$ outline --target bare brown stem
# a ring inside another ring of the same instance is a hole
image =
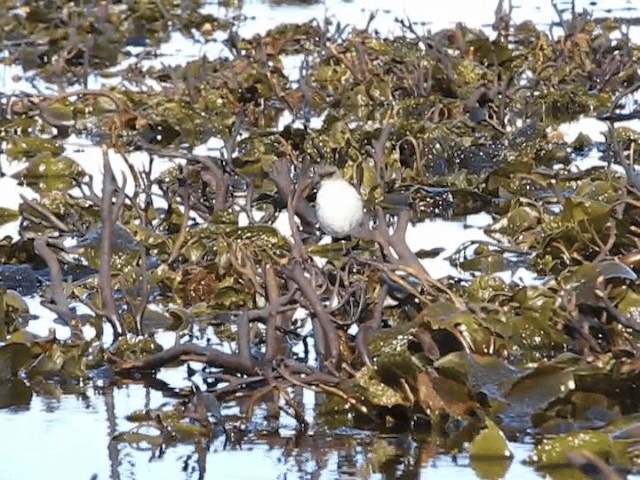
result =
[[[47,245],[45,238],[41,237],[34,240],[34,248],[37,254],[41,256],[46,263],[50,271],[52,295],[53,303],[43,303],[44,306],[52,310],[68,323],[72,323],[73,315],[69,307],[68,297],[65,292],[64,284],[61,267],[54,253]]]
[[[315,315],[315,319],[318,323],[318,328],[314,328],[316,347],[331,369],[339,360],[339,354],[338,335],[333,319],[323,306],[312,283],[307,277],[303,268],[298,262],[296,262],[283,268],[285,274],[295,282]]]
[[[113,196],[115,190],[113,172],[111,168],[106,148],[103,147],[103,168],[104,172],[101,211],[101,216],[103,227],[101,242],[101,246],[100,265],[98,278],[102,309],[106,318],[114,330],[114,340],[125,333],[126,329],[118,313],[112,290],[111,271],[112,243],[113,238],[114,218]]]

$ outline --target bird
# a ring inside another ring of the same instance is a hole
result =
[[[351,235],[362,222],[364,214],[364,207],[362,197],[353,185],[343,179],[336,168],[327,168],[319,172],[322,179],[316,197],[315,208],[317,217],[321,230],[334,238],[341,239]]]

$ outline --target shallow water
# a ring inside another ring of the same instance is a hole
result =
[[[87,480],[95,473],[99,479],[195,479],[201,477],[234,479],[337,478],[415,478],[446,479],[503,478],[526,479],[542,477],[522,463],[532,448],[526,444],[510,444],[516,458],[509,464],[488,471],[485,465],[472,465],[466,456],[433,455],[427,442],[403,435],[382,437],[363,432],[346,432],[342,435],[328,435],[319,431],[299,442],[295,438],[295,423],[285,421],[278,437],[246,438],[240,447],[225,444],[221,436],[206,448],[199,449],[191,444],[179,444],[160,452],[109,442],[114,434],[128,430],[135,425],[124,417],[137,409],[158,407],[171,400],[166,395],[178,388],[188,386],[184,369],[163,372],[159,377],[171,387],[163,391],[134,383],[104,389],[92,384],[61,389],[52,385],[38,390],[27,407],[0,410],[0,479],[32,479],[57,478]],[[481,28],[492,23],[496,1],[451,0],[434,8],[416,5],[415,0],[356,0],[348,2],[333,0],[307,7],[277,6],[256,0],[244,2],[243,12],[249,17],[239,33],[246,36],[264,31],[282,22],[302,22],[327,15],[354,26],[364,26],[371,10],[379,10],[374,27],[384,34],[395,32],[394,16],[409,17],[415,22],[425,21],[425,28],[436,30],[459,21]],[[488,215],[475,215],[456,221],[431,220],[411,229],[408,236],[411,248],[447,247],[441,255],[425,264],[434,277],[459,273],[447,259],[464,241],[486,239],[483,229],[491,220]],[[164,54],[159,61],[166,64],[189,61],[204,52],[213,57],[223,50],[218,42],[196,45],[179,35],[174,35],[161,50]],[[513,15],[516,22],[527,19],[546,26],[557,20],[549,1],[539,2],[518,2]],[[598,16],[610,15],[623,17],[638,16],[631,0],[608,0],[598,2],[578,1],[577,10],[588,7]],[[67,142],[67,154],[85,165],[99,165],[100,149],[81,139],[71,137]],[[32,86],[22,78],[24,74],[18,67],[0,66],[0,87],[5,94],[32,90]],[[7,175],[0,179],[3,207],[18,208],[20,193],[32,198],[36,194]],[[583,119],[560,128],[568,139],[582,131],[598,141],[605,127],[597,120]],[[39,306],[39,298],[31,301],[32,311],[41,317],[30,325],[35,332],[45,333],[52,324],[53,315]],[[398,462],[383,467],[375,463],[376,448],[394,448]],[[526,283],[537,281],[529,271],[504,272],[507,278]],[[575,168],[585,168],[602,162],[595,151],[575,164]],[[311,418],[317,401],[313,393],[305,392],[304,405]],[[212,4],[204,8],[212,13],[223,16],[234,12]],[[0,156],[3,173],[19,170],[20,165],[7,165],[6,158]],[[0,236],[16,234],[16,224],[0,227]],[[95,76],[89,88],[100,88],[108,82]],[[296,58],[291,58],[289,66],[292,76],[297,69]],[[65,327],[55,326],[62,339],[69,335]],[[132,157],[133,163],[147,161],[144,154]],[[200,148],[204,151],[215,148],[215,141]],[[447,246],[436,243],[441,238],[447,238]],[[54,86],[40,85],[45,92]],[[426,238],[437,241],[433,244],[424,243]],[[114,170],[127,170],[114,165]]]
[[[464,479],[478,478],[473,467],[483,472],[489,465],[471,465],[467,456],[436,456],[431,459],[427,446],[421,446],[408,436],[380,436],[362,432],[346,432],[328,437],[320,433],[297,442],[293,432],[283,431],[279,438],[249,438],[240,446],[225,446],[223,437],[213,440],[205,455],[189,443],[170,447],[163,452],[156,452],[145,446],[135,449],[123,444],[110,443],[110,438],[118,432],[129,430],[135,425],[122,418],[135,409],[156,407],[167,401],[159,392],[143,386],[132,385],[104,390],[89,388],[82,394],[61,393],[58,398],[35,396],[28,408],[4,410],[0,416],[0,424],[3,434],[0,479],[33,479],[56,478],[87,480],[96,472],[101,479],[198,479],[200,474],[199,457],[204,459],[206,478],[244,479],[339,478],[397,478],[390,475],[390,465],[383,469],[386,475],[375,471],[375,450],[383,444],[393,449],[399,460],[393,471],[415,472],[417,478],[410,474],[408,478],[450,479],[456,477]],[[500,463],[488,467],[509,473],[506,478],[540,478],[520,462],[529,454],[529,446],[521,444],[510,444],[515,456],[510,466]]]

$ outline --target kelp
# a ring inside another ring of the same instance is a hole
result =
[[[257,403],[267,403],[269,421],[277,422],[279,409],[294,418],[302,435],[311,425],[290,392],[301,387],[326,395],[316,422],[337,428],[428,431],[447,452],[467,450],[477,471],[502,471],[512,455],[506,439],[521,440],[532,432],[538,445],[531,462],[540,467],[595,464],[592,452],[623,469],[636,470],[638,394],[638,225],[637,131],[616,127],[621,102],[638,89],[638,50],[619,23],[598,21],[585,13],[563,21],[564,34],[555,38],[528,22],[516,26],[503,16],[491,35],[461,25],[425,35],[409,21],[399,20],[400,35],[384,39],[367,28],[345,32],[338,23],[285,25],[249,39],[239,38],[234,22],[199,13],[198,2],[99,3],[92,7],[28,5],[5,1],[2,37],[9,42],[5,63],[17,63],[32,76],[64,87],[60,94],[3,97],[2,152],[18,169],[13,178],[37,191],[39,199],[23,199],[19,211],[2,210],[2,222],[20,218],[20,240],[4,239],[0,245],[2,267],[19,267],[24,280],[0,292],[0,408],[29,404],[33,394],[59,395],[58,385],[79,385],[92,377],[104,382],[132,381],[187,364],[190,386],[167,408],[130,415],[137,427],[115,435],[112,441],[158,449],[180,442],[201,442],[245,428],[220,412],[220,405],[248,397],[247,418],[254,417]],[[421,261],[435,252],[411,252],[404,236],[410,224],[434,217],[452,219],[479,212],[492,214],[487,241],[463,245],[450,260],[461,272],[460,278],[432,279]],[[349,240],[321,246],[313,207],[318,166],[332,165],[364,195],[369,219]],[[165,40],[170,24],[188,37],[209,39],[214,31],[228,33],[225,55],[198,58],[180,66],[146,66],[141,58],[119,71],[119,85],[95,91],[86,87],[88,74],[110,79],[131,45],[143,45],[152,50]],[[25,330],[28,310],[20,295],[35,291],[71,332],[70,338],[37,337]],[[595,112],[610,123],[606,142],[595,145],[582,135],[569,145],[555,130],[559,124]],[[65,140],[73,134],[102,147],[102,183],[65,154]],[[572,161],[597,148],[626,175],[604,167],[575,171]],[[495,274],[522,267],[537,273],[540,284],[524,285],[499,279]],[[298,83],[287,77],[283,64],[292,55],[304,56]],[[394,451],[385,442],[375,447],[376,468],[382,470]],[[112,154],[123,158],[133,184],[126,185],[112,166]],[[165,331],[176,332],[176,345],[163,348],[154,337]],[[205,156],[194,151],[214,138],[223,146]],[[128,158],[144,152],[149,166],[138,170]],[[294,234],[287,236],[273,225],[279,214]],[[173,164],[160,175],[150,165],[162,160]],[[88,307],[90,314],[77,314],[76,303]]]

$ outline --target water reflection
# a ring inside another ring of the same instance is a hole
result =
[[[210,439],[152,446],[143,442],[137,445],[112,441],[114,435],[132,430],[136,425],[125,418],[133,411],[157,409],[173,403],[177,390],[163,382],[141,382],[98,388],[88,387],[71,392],[61,391],[54,395],[36,394],[28,407],[14,407],[0,413],[0,430],[4,433],[3,458],[18,459],[30,451],[37,461],[0,463],[0,478],[18,479],[55,478],[86,480],[96,473],[98,479],[165,478],[204,479],[207,473],[216,478],[222,471],[227,479],[276,478],[340,479],[381,478],[414,479],[429,471],[429,478],[451,471],[442,465],[454,465],[456,460],[437,457],[438,447],[429,437],[422,438],[407,434],[397,435],[375,435],[368,432],[344,429],[329,433],[319,426],[312,426],[308,433],[298,434],[293,420],[282,415],[281,427],[277,430],[267,418],[274,414],[259,406],[251,424],[241,420],[251,404],[247,399],[238,402],[237,409],[228,409],[224,412],[231,421],[226,433]],[[316,399],[305,391],[304,408],[314,409],[321,396]],[[473,478],[467,465],[461,465],[467,478]],[[470,465],[479,472],[486,471],[486,465]]]
[[[3,458],[18,459],[31,452],[36,462],[0,462],[0,478],[19,479],[53,478],[62,477],[72,480],[87,480],[95,474],[97,479],[169,478],[198,479],[218,477],[224,471],[224,478],[233,479],[269,478],[342,479],[385,478],[417,479],[426,474],[431,478],[450,478],[453,466],[465,472],[462,478],[474,478],[473,469],[480,478],[498,478],[486,476],[508,468],[509,464],[469,463],[462,458],[438,456],[438,445],[430,438],[407,434],[393,435],[376,435],[369,432],[347,429],[329,432],[319,426],[312,426],[308,433],[300,434],[296,431],[295,422],[285,416],[281,416],[281,427],[277,430],[267,418],[274,413],[259,405],[251,425],[241,419],[251,403],[246,399],[237,403],[237,409],[226,409],[225,414],[231,421],[226,433],[209,440],[201,439],[191,442],[168,443],[152,446],[143,442],[137,445],[112,441],[113,436],[136,427],[125,417],[134,411],[157,409],[173,403],[178,391],[165,382],[142,382],[98,388],[88,387],[72,392],[61,391],[55,395],[36,394],[28,407],[14,407],[0,413],[0,430],[4,433]],[[305,392],[304,409],[315,409],[317,401],[323,401],[322,396],[314,397]]]
[[[221,477],[230,479],[273,478],[345,479],[376,478],[474,478],[537,478],[536,474],[519,465],[531,447],[527,445],[514,446],[517,458],[513,463],[472,462],[464,457],[438,456],[439,448],[428,439],[408,435],[380,436],[354,431],[325,432],[317,426],[303,436],[297,433],[295,423],[283,415],[279,430],[274,430],[273,413],[258,409],[258,417],[265,424],[247,426],[240,419],[228,432],[209,441],[199,440],[171,445],[163,444],[156,448],[113,442],[113,437],[134,427],[125,417],[135,410],[157,408],[177,400],[177,388],[159,380],[100,387],[61,386],[45,382],[34,385],[36,394],[20,379],[0,384],[0,408],[7,408],[9,398],[13,406],[0,412],[1,449],[0,478],[17,479],[61,478],[86,480],[96,474],[98,479],[165,478],[199,479]],[[287,10],[299,22],[301,15],[323,15],[325,6],[329,5],[345,21],[363,22],[363,2],[353,2],[337,6],[338,2],[327,2],[314,10]],[[259,3],[251,3],[256,21],[247,22],[246,33],[266,27],[257,20],[282,21],[285,10],[293,7],[272,7]],[[472,9],[449,8],[444,23],[455,21],[479,22]],[[293,393],[300,408],[313,415],[317,399],[312,395],[308,398],[299,390]],[[22,86],[9,81],[11,69],[5,66],[2,83],[5,92]],[[247,398],[237,403],[237,411],[226,411],[226,415],[243,415],[251,409]],[[607,8],[602,12],[627,12],[631,4],[624,2],[600,2],[619,5]],[[550,18],[535,8],[532,17],[522,7],[514,13],[520,18]],[[414,7],[413,1],[394,4],[394,11],[404,12]],[[389,3],[369,2],[366,8],[376,8]],[[484,1],[481,15],[493,15]],[[268,11],[264,16],[260,13],[265,7]]]

